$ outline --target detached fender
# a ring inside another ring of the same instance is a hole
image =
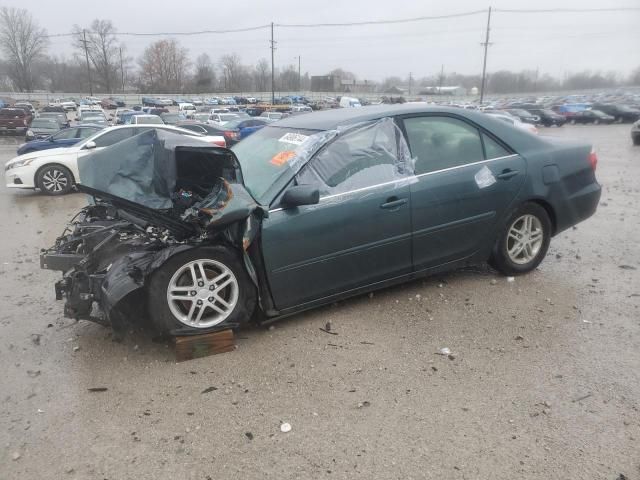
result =
[[[174,255],[195,247],[191,245],[178,245],[151,252],[136,252],[130,253],[116,260],[110,267],[101,286],[101,306],[106,315],[111,319],[113,310],[120,309],[123,301],[133,293],[145,287],[147,277]]]

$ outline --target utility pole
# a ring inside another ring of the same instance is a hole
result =
[[[412,72],[409,72],[408,87],[408,96],[411,96],[412,80]]]
[[[272,95],[271,102],[273,105],[275,102],[275,83],[274,60],[274,53],[275,49],[274,32],[274,24],[272,21],[271,26],[271,42],[270,40],[271,48],[271,91]]]
[[[481,86],[480,95],[480,104],[482,104],[484,97],[485,86],[486,80],[486,68],[488,48],[491,43],[489,42],[490,36],[491,7],[489,7],[488,12],[486,32],[485,42],[481,43],[484,47],[484,56],[483,65]]]
[[[296,58],[298,58],[298,89],[301,94],[301,57],[300,55]]]
[[[125,91],[125,86],[124,71],[123,64],[122,49],[120,46],[119,50],[120,60],[121,74],[122,92],[124,95]]]
[[[86,36],[86,30],[83,29],[83,38],[82,42],[84,47],[85,53],[86,61],[88,76],[89,86],[90,96],[93,96],[92,87],[92,83],[90,66],[89,61],[88,50]]]
[[[442,93],[442,89],[444,77],[444,64],[442,64],[441,69],[441,71],[439,79],[439,84],[438,93],[440,94]]]

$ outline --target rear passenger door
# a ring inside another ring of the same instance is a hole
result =
[[[412,155],[416,162],[415,169],[417,181],[411,185],[412,247],[414,269],[417,271],[469,257],[489,241],[493,241],[495,228],[506,213],[521,187],[526,175],[526,164],[524,160],[486,132],[482,132],[474,125],[459,117],[438,115],[424,115],[403,118],[403,123]]]

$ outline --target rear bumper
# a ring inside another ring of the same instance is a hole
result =
[[[0,126],[0,133],[18,133],[25,134],[28,129],[29,128],[25,126],[23,127],[17,126],[19,127],[14,127]]]
[[[580,190],[569,197],[565,205],[560,209],[556,209],[556,234],[571,227],[580,222],[590,217],[596,212],[599,202],[601,194],[601,187],[596,181],[594,183]]]

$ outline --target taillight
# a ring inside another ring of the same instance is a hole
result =
[[[211,143],[217,146],[226,147],[226,142],[223,140],[215,140],[211,142]]]
[[[234,140],[238,138],[238,132],[236,131],[224,131],[223,133],[224,137],[230,139],[230,140]]]
[[[596,169],[598,160],[597,155],[594,148],[593,150],[593,147],[589,155],[589,160],[592,170],[595,171]]]
[[[28,126],[28,122],[26,118],[24,118],[23,121],[24,126]]]

